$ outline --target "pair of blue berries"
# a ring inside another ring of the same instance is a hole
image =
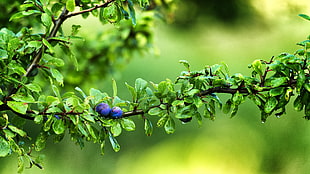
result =
[[[110,108],[110,106],[106,103],[100,103],[96,106],[95,110],[100,114],[105,117],[120,118],[122,117],[123,112],[120,107],[114,107]]]

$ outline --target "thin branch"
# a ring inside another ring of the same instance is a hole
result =
[[[66,18],[68,18],[78,15],[85,13],[87,13],[99,8],[103,8],[107,7],[116,0],[110,0],[104,3],[99,5],[95,5],[94,7],[84,10],[68,14],[67,16],[66,14]]]

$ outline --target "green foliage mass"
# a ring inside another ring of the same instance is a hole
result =
[[[5,157],[13,153],[18,154],[18,171],[22,173],[26,162],[41,168],[41,160],[31,155],[32,150],[39,151],[43,150],[48,139],[52,138],[55,143],[60,142],[67,133],[73,141],[82,148],[86,141],[98,144],[101,148],[101,154],[104,154],[105,145],[108,140],[115,152],[119,151],[120,147],[116,138],[124,131],[134,131],[136,127],[131,117],[136,116],[144,123],[145,135],[152,135],[154,127],[162,127],[168,134],[175,133],[175,121],[180,120],[185,123],[195,119],[202,125],[203,118],[214,120],[219,109],[232,116],[236,115],[239,107],[247,98],[253,101],[260,111],[262,123],[273,114],[279,117],[284,114],[288,103],[295,96],[293,104],[296,111],[303,111],[306,119],[310,119],[310,105],[309,101],[310,89],[309,58],[310,38],[297,44],[302,47],[294,53],[283,53],[268,60],[256,60],[248,66],[252,71],[251,75],[246,76],[239,73],[230,75],[226,64],[218,64],[207,66],[202,70],[198,71],[191,70],[190,64],[184,59],[179,62],[184,65],[185,69],[174,81],[167,79],[157,84],[140,78],[136,79],[134,84],[125,83],[131,96],[130,100],[123,99],[118,95],[116,81],[112,81],[113,92],[111,96],[107,92],[92,88],[85,93],[78,85],[84,78],[76,80],[73,84],[77,86],[74,90],[62,92],[62,87],[65,83],[63,72],[72,71],[72,66],[85,72],[90,72],[93,66],[102,66],[102,71],[97,73],[104,75],[118,65],[130,60],[133,54],[142,53],[152,48],[152,33],[153,21],[156,15],[169,11],[167,5],[174,6],[172,1],[167,1],[127,0],[92,1],[90,0],[74,1],[27,0],[19,7],[20,11],[10,17],[10,21],[30,20],[28,24],[39,23],[41,32],[34,32],[32,27],[22,27],[18,32],[4,27],[0,31],[0,62],[1,66],[0,79],[0,156]],[[77,45],[72,52],[73,41],[83,39],[78,36],[79,24],[72,25],[71,34],[65,34],[62,29],[62,25],[67,19],[80,15],[87,19],[91,15],[98,18],[100,22],[106,25],[112,24],[113,29],[98,37],[97,41],[85,41],[89,47],[88,53],[80,49],[84,45]],[[107,103],[112,107],[120,107],[123,112],[122,118],[115,119],[103,117],[95,111],[95,107],[102,102]],[[40,133],[35,137],[30,137],[24,127],[27,119],[40,126]],[[224,93],[230,96],[226,101],[222,101],[218,94]],[[53,94],[44,93],[47,83]],[[39,77],[45,83],[44,87],[34,79]],[[150,120],[151,116],[158,120],[154,123]],[[91,49],[94,44],[101,49]],[[307,15],[299,15],[306,19],[310,19]],[[71,73],[74,77],[79,71]]]

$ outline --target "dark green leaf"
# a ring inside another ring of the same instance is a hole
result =
[[[302,101],[302,98],[299,94],[294,101],[293,106],[294,104],[294,109],[297,111],[301,111],[302,110],[304,105]]]
[[[225,104],[223,108],[223,113],[227,114],[228,113],[230,112],[232,105],[232,103],[230,99],[228,99]]]
[[[283,87],[276,87],[278,88],[274,88],[269,91],[270,96],[277,96],[283,94],[285,92],[285,88]]]
[[[304,14],[299,14],[299,16],[307,20],[310,20],[310,17],[308,15]]]
[[[272,112],[277,105],[278,104],[278,100],[274,97],[270,97],[266,102],[264,108],[265,113],[266,113],[268,114]]]

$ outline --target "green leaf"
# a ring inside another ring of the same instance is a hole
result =
[[[25,96],[21,94],[13,94],[12,96],[11,94],[11,98],[15,101],[27,103],[34,103],[35,101],[35,99],[30,95]]]
[[[114,123],[111,128],[111,132],[113,135],[115,137],[120,135],[122,131],[121,124],[118,122],[114,122]]]
[[[156,107],[155,108],[151,108],[148,112],[149,115],[158,115],[163,112],[162,111],[160,108]]]
[[[300,14],[297,16],[299,16],[307,20],[310,20],[310,17],[308,15],[304,14]]]
[[[286,82],[287,82],[288,78],[286,77],[280,77],[278,78],[272,79],[271,82],[271,86],[274,87],[278,87],[282,85]]]
[[[44,38],[42,38],[42,40],[43,44],[47,47],[50,53],[54,53],[54,47]]]
[[[278,100],[274,97],[270,97],[266,102],[264,108],[265,113],[266,113],[268,114],[272,112],[277,105],[278,104]]]
[[[113,97],[116,97],[117,95],[117,85],[115,79],[112,79],[112,87],[113,93]]]
[[[97,138],[96,134],[95,133],[94,129],[90,124],[86,123],[85,122],[86,126],[86,127],[88,131],[92,138],[96,140]]]
[[[31,84],[26,84],[25,87],[34,92],[41,92],[41,88],[40,85],[39,85],[35,83],[29,83]]]
[[[9,21],[10,21],[21,18],[27,16],[35,14],[41,14],[42,12],[38,10],[26,10],[28,11],[23,11],[16,13],[10,17]]]
[[[51,26],[52,25],[52,21],[51,16],[46,13],[43,13],[41,16],[41,20],[44,26],[45,25],[47,28],[48,30]]]
[[[188,61],[186,60],[180,60],[179,63],[183,64],[185,68],[189,71],[190,71],[190,65]]]
[[[43,59],[45,63],[45,65],[52,65],[57,67],[61,67],[64,66],[65,63],[64,62],[62,59],[54,57],[48,54],[44,54],[43,57]]]
[[[174,120],[170,117],[169,117],[164,126],[165,130],[167,134],[170,134],[174,133],[175,129],[175,124]]]
[[[46,132],[50,130],[53,122],[53,116],[49,115],[47,120],[44,124],[43,126],[43,130],[46,131]]]
[[[133,2],[131,0],[127,0],[128,4],[129,13],[132,21],[132,23],[135,27],[136,23],[136,19],[135,10],[133,6],[134,6]]]
[[[285,92],[285,88],[283,87],[276,87],[278,88],[274,88],[269,91],[270,96],[277,96],[283,94]]]
[[[297,111],[301,111],[302,110],[304,105],[302,101],[302,98],[299,94],[294,101],[293,105],[295,110]]]
[[[26,137],[27,135],[28,134],[24,131],[12,125],[8,125],[8,128],[12,131],[16,133],[22,137]]]
[[[65,130],[65,127],[64,120],[60,119],[56,119],[53,124],[52,127],[54,132],[59,135],[59,134],[63,134]]]
[[[86,97],[87,99],[87,96],[83,91],[81,88],[77,87],[75,87],[75,90],[79,92],[85,100]]]
[[[148,119],[144,119],[144,127],[145,133],[147,136],[151,136],[153,132],[153,127],[152,122]]]
[[[232,105],[232,103],[230,99],[228,99],[223,107],[223,112],[224,114],[228,114],[230,112]]]
[[[164,116],[162,116],[157,122],[157,127],[161,127],[164,126],[167,121],[169,117],[166,115]]]
[[[262,66],[262,64],[261,60],[256,60],[252,63],[252,67],[256,73],[257,72],[260,76],[263,74]]]
[[[120,146],[116,139],[113,137],[113,136],[109,131],[109,139],[111,144],[114,151],[117,152],[120,150]]]
[[[121,124],[123,128],[127,131],[134,131],[136,126],[135,125],[134,121],[128,118],[125,118],[121,119]]]
[[[90,96],[94,97],[93,101],[95,105],[96,104],[100,102],[106,98],[107,97],[108,97],[104,92],[103,94],[100,90],[92,88],[91,88],[89,92],[90,94]]]
[[[61,86],[62,84],[63,86],[63,76],[57,69],[51,68],[50,69],[51,74]]]
[[[28,104],[23,102],[12,101],[8,101],[7,104],[11,109],[17,112],[22,114],[26,114],[27,108],[28,108]]]
[[[131,86],[127,83],[125,83],[125,84],[127,88],[130,92],[131,93],[133,102],[135,102],[137,98],[137,94],[134,87]]]
[[[75,0],[67,0],[66,3],[66,7],[69,12],[73,12],[75,8],[76,4],[75,5]]]
[[[10,153],[11,149],[9,144],[5,139],[0,136],[0,157],[4,157],[8,155]]]
[[[137,93],[141,93],[147,86],[148,82],[147,84],[147,81],[143,80],[142,78],[138,78],[137,80],[136,78],[135,85],[135,89]]]
[[[40,132],[36,139],[35,144],[35,149],[36,151],[40,151],[44,149],[46,144],[46,142],[48,138],[49,137],[47,132],[42,132],[44,131]]]

